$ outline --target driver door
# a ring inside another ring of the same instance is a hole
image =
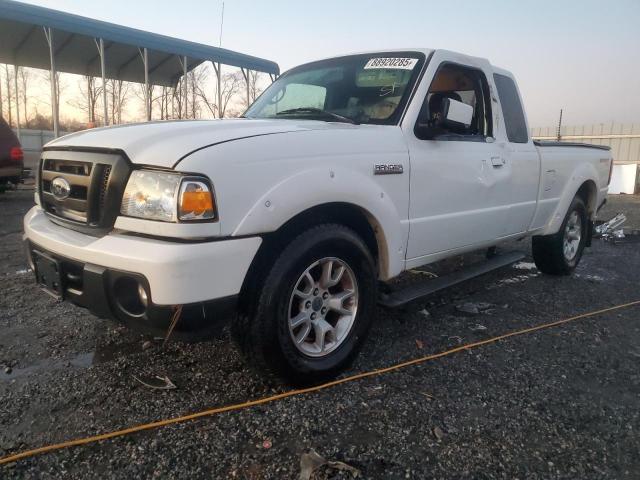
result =
[[[512,172],[506,150],[494,141],[489,83],[486,73],[479,67],[443,62],[438,68],[426,96],[413,132],[407,132],[411,162],[410,228],[407,251],[408,267],[428,262],[455,250],[471,250],[475,246],[492,241],[507,234],[508,216]],[[450,98],[471,105],[474,111],[472,124],[469,128],[449,129],[443,128],[434,138],[424,138],[418,125],[438,121],[438,98]]]

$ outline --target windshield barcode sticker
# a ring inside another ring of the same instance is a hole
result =
[[[364,67],[364,69],[395,69],[412,70],[419,60],[415,58],[400,58],[396,57],[394,58],[372,58],[368,61]]]

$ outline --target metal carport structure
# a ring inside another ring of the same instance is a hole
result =
[[[175,87],[180,78],[205,61],[212,62],[217,78],[218,106],[221,102],[221,65],[228,65],[240,68],[247,82],[247,98],[249,94],[248,72],[252,70],[268,73],[273,77],[279,74],[279,66],[275,62],[225,49],[187,41],[41,7],[8,0],[0,0],[0,63],[13,64],[16,71],[18,67],[30,67],[51,70],[51,98],[54,135],[58,137],[58,124],[56,72],[71,73],[102,78],[103,84],[106,78],[155,85]],[[103,87],[104,124],[109,124],[106,91]],[[151,100],[145,88],[147,121],[151,115]],[[15,88],[17,96],[17,74]],[[186,81],[184,93],[186,101]]]

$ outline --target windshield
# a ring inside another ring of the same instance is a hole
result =
[[[336,122],[379,124],[397,124],[424,61],[424,55],[417,52],[395,52],[350,56],[320,61],[294,68],[281,76],[269,87],[243,115],[248,118],[270,118],[322,120]]]

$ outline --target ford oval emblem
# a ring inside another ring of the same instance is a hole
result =
[[[68,181],[61,177],[56,177],[51,184],[51,192],[56,200],[64,200],[69,197],[71,191],[71,187]]]

